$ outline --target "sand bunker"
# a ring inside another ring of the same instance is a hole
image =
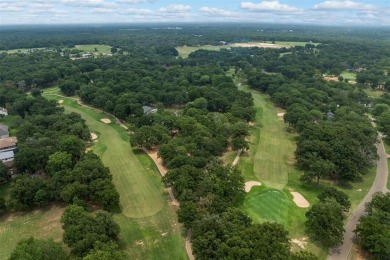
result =
[[[298,192],[296,192],[290,191],[290,192],[293,196],[293,200],[296,205],[301,208],[307,208],[311,205],[310,204],[303,196],[303,195]]]
[[[98,138],[96,134],[94,133],[89,134],[91,135],[91,140],[96,140]]]
[[[167,172],[168,171],[166,167],[164,166],[161,158],[159,157],[158,156],[158,152],[156,151],[151,151],[145,150],[145,151],[150,157],[154,162],[158,168],[158,171],[159,169],[161,175],[164,176]]]
[[[324,76],[324,78],[323,76],[324,80],[329,81],[339,81],[338,77],[332,76]]]
[[[255,181],[249,181],[245,183],[245,192],[249,192],[253,186],[261,186],[262,184],[261,182]]]
[[[309,238],[305,237],[301,239],[292,239],[291,242],[299,246],[300,248],[305,249],[305,247],[307,244],[307,239]]]
[[[64,102],[64,100],[58,100],[57,102],[60,104]]]
[[[107,124],[111,123],[111,120],[107,118],[102,118],[101,120],[102,122]]]
[[[279,113],[277,115],[278,117],[282,117],[286,114],[283,112]]]

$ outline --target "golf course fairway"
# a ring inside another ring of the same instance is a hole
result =
[[[89,107],[79,105],[74,98],[67,98],[59,95],[57,89],[51,89],[43,95],[50,99],[63,100],[60,105],[69,113],[74,112],[80,114],[88,126],[91,132],[96,133],[98,137],[91,149],[101,157],[105,166],[109,168],[113,177],[113,181],[120,195],[120,212],[114,214],[114,218],[121,228],[120,239],[121,245],[131,259],[187,259],[184,239],[181,235],[181,229],[177,221],[175,209],[168,204],[168,198],[166,194],[157,169],[152,160],[144,153],[134,153],[129,143],[129,136],[127,130],[115,123],[115,119]],[[105,123],[100,120],[104,118],[110,119],[112,123]]]

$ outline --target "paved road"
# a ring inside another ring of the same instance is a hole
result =
[[[345,226],[345,231],[343,243],[342,245],[338,247],[333,249],[328,257],[328,260],[347,260],[353,245],[355,238],[354,231],[358,222],[359,218],[364,214],[365,204],[371,200],[374,193],[379,191],[384,192],[388,191],[386,187],[388,175],[387,159],[387,155],[384,148],[383,141],[381,139],[377,146],[377,151],[380,158],[377,165],[377,174],[374,182],[371,188],[361,203],[360,203],[355,211],[348,220]]]

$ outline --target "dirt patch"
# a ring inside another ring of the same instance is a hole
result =
[[[251,188],[254,186],[261,186],[262,184],[261,182],[255,181],[249,181],[245,183],[245,192],[250,192]]]
[[[89,134],[91,135],[91,140],[95,140],[99,137],[94,133]]]
[[[310,204],[303,196],[303,195],[298,192],[290,191],[291,195],[293,196],[293,200],[296,205],[301,208],[307,208],[311,205]]]
[[[134,243],[139,246],[144,246],[144,242],[141,240],[139,240]]]
[[[249,127],[250,126],[254,126],[255,124],[255,122],[248,122]]]
[[[107,124],[111,123],[111,120],[107,118],[102,118],[101,120],[102,122]]]
[[[277,48],[282,48],[282,46],[275,44],[270,43],[254,42],[250,42],[246,43],[238,43],[230,44],[230,47],[251,47],[268,48],[274,48],[279,49]]]
[[[64,102],[64,100],[58,100],[57,102],[60,104]]]
[[[324,80],[329,81],[339,81],[338,78],[338,77],[324,76],[323,75]]]
[[[168,170],[167,169],[163,164],[162,160],[159,156],[158,158],[158,152],[156,151],[149,151],[145,150],[145,151],[154,162],[158,168],[162,177],[163,175],[164,177]]]
[[[237,165],[237,164],[239,161],[242,150],[239,150],[237,153],[235,158],[233,162],[232,163],[233,166]]]

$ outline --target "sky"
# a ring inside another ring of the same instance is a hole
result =
[[[218,22],[245,22],[268,23],[297,24],[312,24],[338,26],[390,26],[390,0],[270,0],[266,1],[234,0],[0,0],[0,25],[23,24],[64,24],[97,23],[168,23],[205,22],[209,23]]]

